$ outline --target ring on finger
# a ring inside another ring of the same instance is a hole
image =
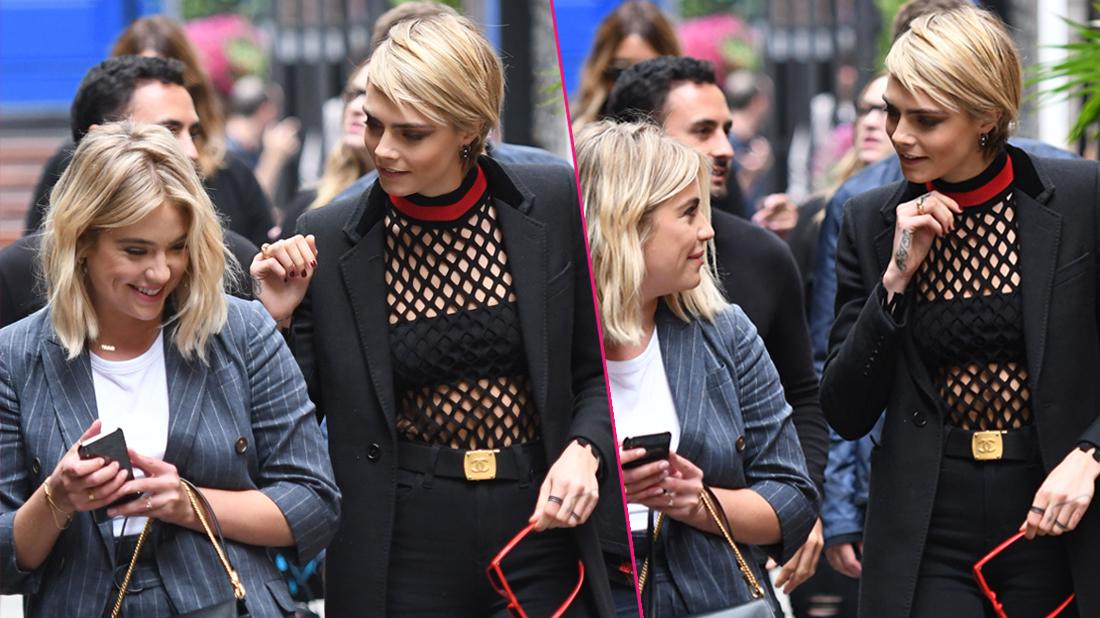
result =
[[[580,516],[574,511],[571,511],[570,513],[570,517],[575,519],[580,520]]]
[[[563,504],[563,499],[559,497],[551,495],[547,498],[547,502],[551,502],[559,505],[559,506]]]
[[[916,201],[918,215],[924,215],[924,202],[927,197],[927,193],[917,198],[917,203]]]
[[[89,503],[94,502],[96,499],[95,493],[93,491],[89,491],[87,496],[88,500]]]
[[[1046,509],[1042,507],[1039,507],[1033,504],[1029,509],[1030,512],[1036,514],[1040,516],[1044,515]]]
[[[146,495],[145,506],[145,510],[148,511],[152,510],[153,507],[152,502],[152,497],[151,493]]]
[[[673,506],[674,504],[674,495],[672,494],[671,493],[668,497],[667,503],[669,507]]]
[[[263,243],[260,248],[261,254],[264,258],[270,258],[269,252],[271,245],[268,243]]]
[[[1054,521],[1054,526],[1059,527],[1063,529],[1068,529],[1068,525],[1061,522],[1057,520]]]

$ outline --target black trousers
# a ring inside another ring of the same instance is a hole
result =
[[[388,575],[387,607],[389,615],[416,617],[436,616],[507,617],[506,600],[494,591],[486,574],[487,565],[506,543],[528,524],[545,472],[534,473],[529,480],[469,481],[400,468],[399,461],[395,520]],[[569,529],[552,529],[530,534],[512,550],[502,564],[505,577],[529,618],[551,615],[571,593],[578,580],[578,553]],[[597,615],[583,588],[565,615],[572,617]]]
[[[918,578],[912,616],[916,618],[995,617],[992,607],[979,588],[972,570],[974,564],[1000,543],[1016,533],[1027,516],[1029,506],[1045,475],[1037,455],[1030,461],[976,461],[972,459],[945,456],[942,461],[938,489]],[[1002,604],[1008,618],[1045,617],[1074,591],[1062,537],[1038,537],[1031,541],[1022,538],[992,560],[981,571]],[[1079,614],[1072,603],[1059,617],[1074,617]]]

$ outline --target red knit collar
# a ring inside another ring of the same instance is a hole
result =
[[[987,170],[975,178],[959,183],[950,183],[940,180],[926,183],[925,188],[929,191],[935,190],[951,198],[964,208],[983,205],[1003,195],[1013,183],[1014,175],[1011,157],[1005,152],[1003,156],[997,157]]]
[[[472,182],[465,180],[456,191],[436,198],[426,198],[415,194],[407,197],[390,196],[391,201],[397,210],[409,218],[425,221],[437,222],[457,220],[465,214],[485,196],[488,182],[482,169],[478,164]]]

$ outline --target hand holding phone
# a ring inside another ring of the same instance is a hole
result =
[[[668,459],[670,450],[671,432],[663,432],[630,437],[623,440],[623,450],[629,450],[639,448],[645,448],[645,454],[637,460],[622,464],[623,469],[633,469],[652,462],[664,459]]]
[[[119,428],[112,432],[98,435],[80,443],[78,447],[78,454],[81,459],[86,460],[98,457],[104,459],[105,465],[113,461],[119,464],[120,469],[125,470],[127,474],[127,481],[134,479],[132,464],[128,453],[123,429]],[[97,521],[106,519],[106,509],[130,502],[140,497],[142,493],[132,493],[122,497],[106,507],[96,510],[94,514]]]

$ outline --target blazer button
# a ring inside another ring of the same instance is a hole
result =
[[[247,450],[248,446],[248,442],[246,438],[242,436],[237,439],[235,443],[235,449],[238,454],[244,454]]]
[[[41,463],[39,458],[35,457],[32,462],[31,466],[31,470],[32,476],[36,477],[40,474],[41,468]]]
[[[914,425],[918,427],[923,427],[927,424],[927,420],[926,415],[922,412],[918,410],[912,413],[912,420]]]
[[[746,443],[744,436],[742,435],[737,438],[735,443],[736,449],[739,452],[745,451]]]
[[[368,447],[367,452],[367,456],[368,460],[372,462],[376,462],[380,457],[381,451],[381,446],[377,443],[371,443]]]

